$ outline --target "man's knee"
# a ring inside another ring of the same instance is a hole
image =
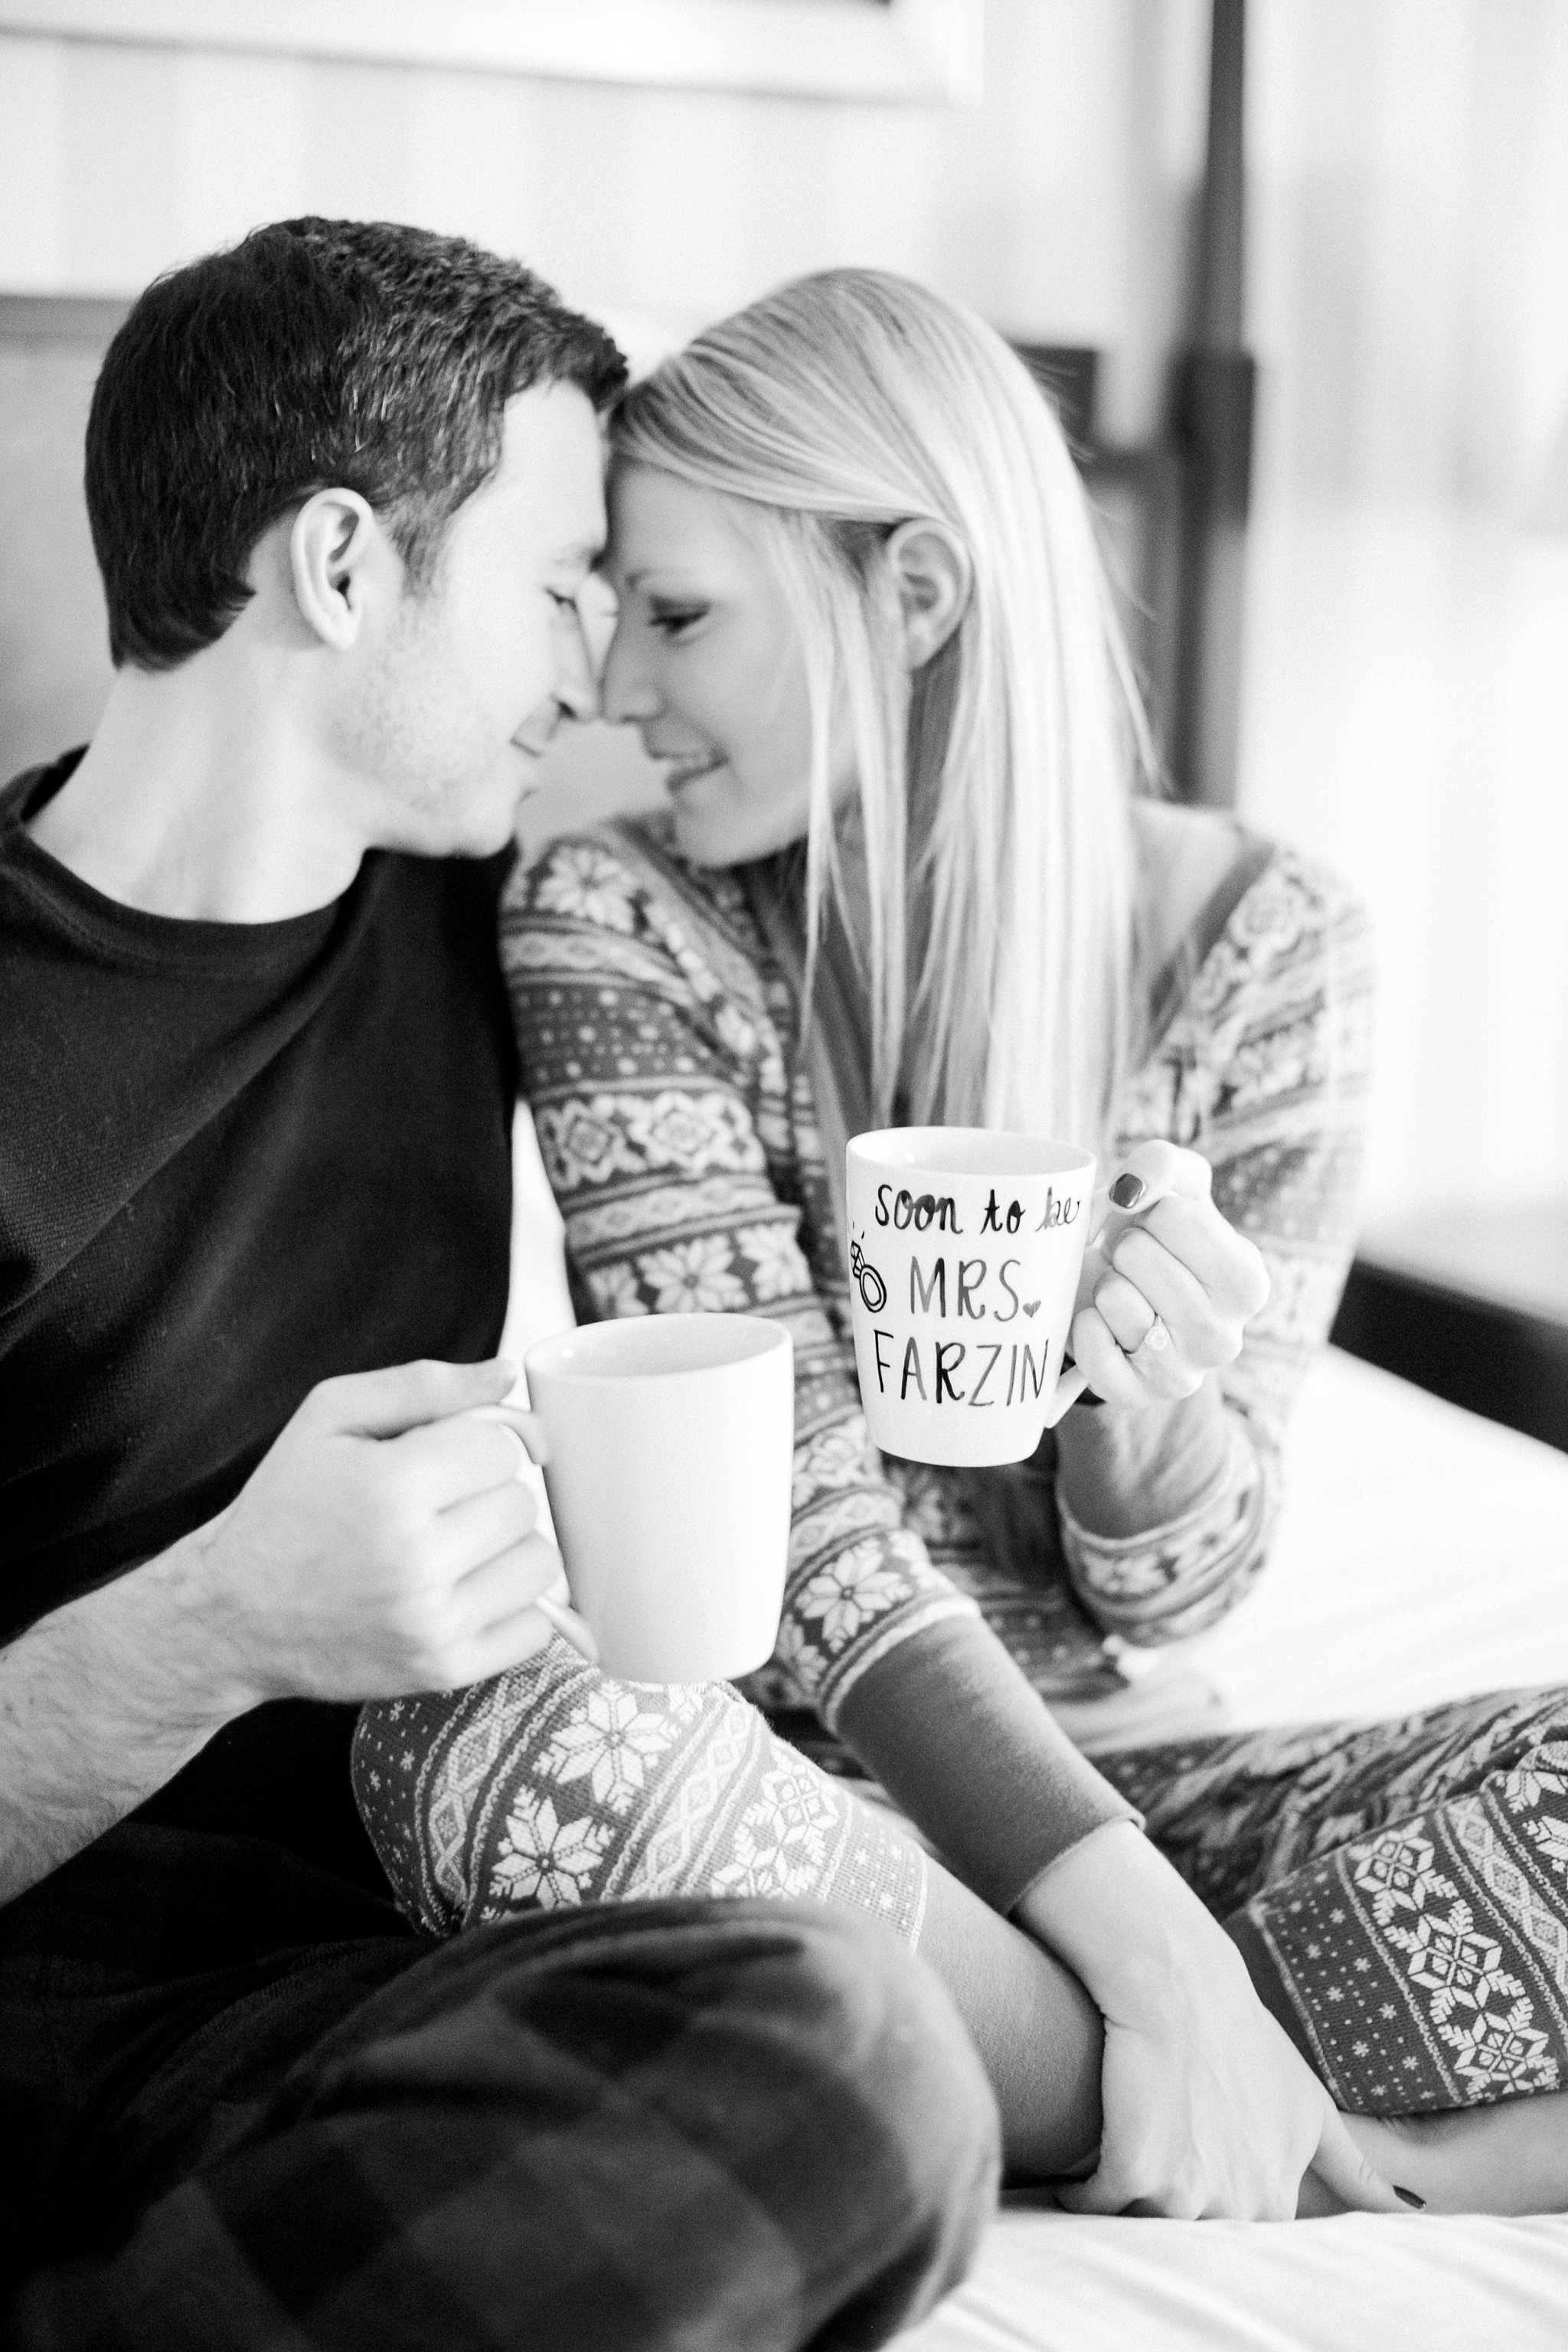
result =
[[[838,2113],[849,2137],[875,2139],[910,2177],[993,2179],[1000,2133],[994,2099],[977,2053],[943,1985],[893,1932],[862,1914],[811,1901],[685,1899],[584,1906],[496,1925],[447,1943],[405,1979],[405,1993],[423,1979],[434,2011],[484,1987],[488,2037],[500,2010],[563,2053],[575,2044],[603,2053],[620,2086],[685,2105],[684,2084],[693,2085],[689,2124],[713,2116],[747,2126],[763,2146],[795,2132],[800,2120]],[[836,2162],[831,2134],[812,2129],[824,2165]],[[715,2105],[710,2094],[725,2080],[733,2097]],[[490,2064],[494,2047],[487,2041],[478,2061]]]
[[[812,1903],[682,1901],[600,1906],[500,1925],[454,1940],[415,1969],[402,1994],[434,2026],[449,2075],[442,2088],[467,2105],[481,2088],[489,2113],[508,2076],[521,2095],[513,2128],[532,2139],[534,2096],[542,2093],[550,2125],[537,2153],[557,2244],[601,2229],[605,2180],[614,2177],[627,2267],[692,2315],[713,2300],[729,2313],[750,2309],[746,2343],[812,2343],[840,2314],[855,2314],[854,2342],[880,2343],[959,2281],[993,2204],[999,2168],[999,2119],[980,2061],[942,1985],[894,1935],[860,1916]],[[528,2262],[546,2293],[536,2246]]]
[[[743,1906],[750,1919],[786,1932],[789,1953],[756,1989],[763,2001],[757,2037],[782,2047],[784,2080],[751,2100],[756,2147],[731,2149],[730,2164],[757,2162],[756,2186],[795,2234],[823,2312],[859,2310],[867,2322],[909,2325],[963,2277],[994,2203],[1001,2165],[995,2102],[971,2039],[942,1984],[896,1937],[858,1915],[810,1905]],[[781,2163],[781,2124],[786,2116],[789,2147]]]

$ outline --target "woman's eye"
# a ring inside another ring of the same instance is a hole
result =
[[[676,639],[704,617],[706,607],[657,609],[650,615],[650,625],[668,638]]]

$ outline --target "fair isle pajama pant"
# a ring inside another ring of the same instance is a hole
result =
[[[1447,2109],[1568,2086],[1568,1691],[1492,1694],[1391,1722],[1268,1730],[1129,1750],[1100,1759],[1100,1769],[1144,1814],[1149,1834],[1241,1946],[1258,1989],[1344,2110],[1381,2115]],[[368,1706],[355,1735],[354,1780],[360,1807],[404,1910],[431,1934],[591,1902],[696,1895],[813,1900],[868,1912],[917,1945],[928,1885],[926,1853],[893,1816],[788,1745],[729,1685],[638,1685],[609,1680],[559,1641],[510,1674],[466,1690]]]

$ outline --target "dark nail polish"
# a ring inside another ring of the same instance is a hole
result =
[[[1146,1188],[1144,1181],[1131,1172],[1123,1172],[1110,1187],[1110,1197],[1115,1206],[1123,1210],[1134,1210],[1143,1197]]]
[[[1410,2189],[1398,2184],[1392,2184],[1395,2194],[1408,2206],[1417,2210],[1426,2210],[1426,2200]]]

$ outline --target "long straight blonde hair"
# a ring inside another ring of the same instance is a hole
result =
[[[855,758],[869,909],[869,938],[852,938],[869,1000],[872,1106],[886,1121],[901,1089],[915,1123],[983,1124],[1100,1145],[1134,1046],[1132,788],[1152,771],[1150,740],[1082,488],[1051,406],[1001,337],[964,308],[898,276],[842,268],[796,280],[703,333],[625,395],[611,417],[611,452],[740,503],[776,562],[800,633],[813,722],[805,898],[809,973],[833,893],[847,914],[830,783],[830,730],[847,721]],[[894,527],[916,518],[946,524],[968,550],[973,584],[953,637],[912,679],[901,656],[900,599],[886,544]]]

